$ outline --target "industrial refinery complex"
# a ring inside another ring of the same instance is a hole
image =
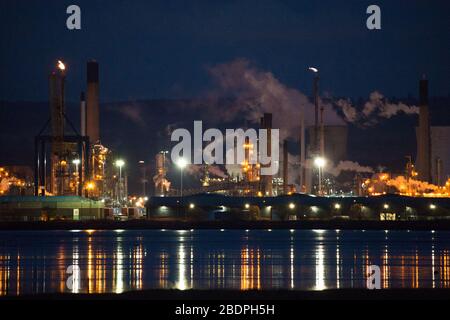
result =
[[[431,126],[430,116],[433,112],[428,105],[428,81],[424,76],[419,82],[418,122],[416,129],[417,155],[405,157],[404,172],[393,172],[387,168],[376,170],[360,167],[354,170],[347,168],[354,162],[348,161],[348,127],[344,125],[326,125],[324,119],[324,107],[319,90],[319,69],[312,67],[308,69],[313,75],[314,125],[306,125],[303,114],[298,120],[299,128],[296,141],[299,155],[292,157],[289,140],[280,141],[279,173],[272,175],[262,175],[261,170],[267,165],[251,162],[252,155],[259,150],[247,136],[237,148],[243,148],[244,159],[242,163],[225,165],[209,164],[193,165],[188,161],[172,163],[169,144],[154,156],[149,167],[144,160],[140,161],[142,192],[136,195],[129,194],[126,155],[120,156],[109,146],[101,142],[100,75],[99,63],[92,59],[86,63],[86,88],[80,94],[79,119],[70,119],[66,111],[65,87],[69,77],[69,69],[65,62],[58,60],[48,76],[49,96],[48,120],[34,138],[34,145],[24,147],[34,149],[34,168],[2,165],[0,169],[0,221],[92,220],[99,219],[124,220],[136,219],[197,221],[206,220],[224,221],[235,220],[325,220],[330,219],[353,220],[415,220],[450,219],[450,126]],[[271,150],[270,132],[274,129],[273,123],[278,114],[265,112],[260,115],[260,122],[252,125],[256,129],[265,129],[269,134],[265,150]],[[183,187],[183,178],[195,170],[195,181]],[[176,172],[169,178],[169,171]],[[246,122],[241,126],[248,128]]]

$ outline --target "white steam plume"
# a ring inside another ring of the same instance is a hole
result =
[[[264,113],[273,113],[273,128],[280,128],[280,140],[289,137],[298,137],[299,131],[301,110],[305,110],[305,125],[312,125],[314,121],[314,106],[309,100],[307,96],[298,90],[290,88],[283,84],[271,73],[260,70],[252,66],[247,59],[238,59],[228,63],[220,64],[209,68],[209,72],[216,82],[218,88],[208,93],[208,98],[212,101],[211,105],[218,105],[213,101],[225,97],[230,97],[235,102],[230,106],[219,108],[215,107],[214,112],[220,121],[231,121],[242,117],[256,123]],[[324,124],[329,125],[346,125],[330,104],[324,104]]]
[[[359,163],[351,161],[345,160],[347,161],[341,161],[335,166],[326,170],[330,173],[335,176],[339,176],[339,174],[343,171],[347,171],[363,173],[374,173],[374,171],[371,167],[367,166],[361,166]]]
[[[369,99],[363,106],[362,110],[359,110],[355,107],[354,107],[349,99],[341,99],[334,103],[341,109],[347,122],[354,123],[363,126],[371,126],[377,124],[380,118],[388,119],[402,112],[406,114],[416,114],[419,112],[419,108],[415,106],[409,106],[403,103],[399,103],[397,104],[389,102],[381,93],[375,91],[370,94]]]

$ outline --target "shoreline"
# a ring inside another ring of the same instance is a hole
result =
[[[320,291],[294,290],[248,290],[244,291],[238,290],[194,290],[158,289],[152,289],[137,291],[130,291],[118,294],[114,293],[91,294],[83,293],[74,294],[70,293],[52,293],[34,294],[15,296],[1,296],[0,301],[11,300],[119,300],[137,300],[174,301],[197,300],[212,301],[261,300],[279,301],[300,300],[450,300],[450,288],[442,288],[430,289],[422,288],[420,289],[380,289],[376,290],[360,289],[331,289]]]
[[[410,221],[341,221],[334,220],[282,221],[185,221],[163,220],[137,220],[123,221],[101,220],[92,220],[90,221],[53,221],[43,222],[39,221],[33,222],[0,222],[0,231],[17,230],[28,230],[32,231],[39,230],[84,230],[88,229],[97,230],[152,230],[161,229],[176,230],[199,229],[234,229],[238,230],[253,229],[292,229],[307,230],[312,229],[335,230],[402,230],[425,231],[437,230],[450,231],[450,220]]]

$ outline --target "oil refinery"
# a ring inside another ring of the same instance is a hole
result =
[[[34,168],[5,166],[0,168],[0,220],[75,220],[108,219],[255,220],[349,219],[390,220],[408,220],[450,217],[450,161],[448,149],[450,138],[450,126],[432,126],[430,116],[433,112],[428,105],[428,81],[424,76],[419,82],[418,125],[416,129],[417,156],[405,156],[403,173],[383,168],[376,171],[368,166],[364,167],[348,159],[348,124],[328,124],[324,119],[324,105],[319,92],[319,70],[313,66],[308,69],[313,73],[313,91],[314,123],[306,126],[304,110],[298,120],[298,140],[284,139],[280,144],[280,157],[277,161],[278,173],[270,176],[261,173],[269,165],[251,161],[263,146],[271,155],[271,131],[276,129],[273,124],[279,115],[268,112],[261,113],[258,123],[252,123],[252,129],[265,129],[268,133],[268,140],[252,140],[246,135],[242,145],[235,144],[234,149],[243,148],[244,159],[241,163],[220,165],[214,163],[208,164],[172,163],[169,150],[170,144],[155,155],[149,166],[145,160],[138,161],[141,173],[142,192],[137,195],[128,194],[127,162],[111,148],[102,143],[100,125],[100,74],[98,61],[89,60],[86,65],[86,88],[80,92],[79,111],[79,122],[69,118],[66,108],[66,82],[70,80],[70,69],[63,60],[58,60],[48,76],[49,98],[49,119],[34,138]],[[248,129],[246,120],[241,126]],[[299,149],[295,156],[291,149]]]

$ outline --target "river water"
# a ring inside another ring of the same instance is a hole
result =
[[[69,231],[0,231],[0,295],[14,295],[59,292],[102,293],[159,288],[196,289],[263,289],[318,290],[340,288],[365,288],[369,265],[377,265],[380,269],[380,284],[382,288],[450,288],[450,231],[440,231],[286,230],[116,230],[110,231],[73,230]]]

